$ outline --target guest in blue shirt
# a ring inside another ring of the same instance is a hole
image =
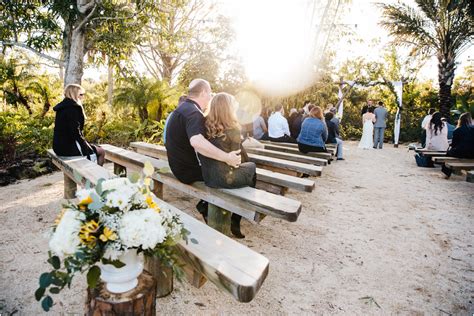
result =
[[[303,153],[314,152],[326,152],[325,143],[328,135],[326,125],[324,122],[324,119],[322,109],[318,106],[314,106],[311,110],[308,117],[303,121],[300,133],[297,139],[299,151]]]

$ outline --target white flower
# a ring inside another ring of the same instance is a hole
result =
[[[117,190],[127,186],[131,186],[133,185],[129,180],[128,178],[114,178],[112,179],[107,180],[103,182],[102,183],[102,189],[103,191],[110,190]]]
[[[113,190],[107,194],[105,200],[105,204],[110,207],[118,208],[123,211],[128,211],[132,205],[131,205],[134,199],[133,198],[135,195],[140,194],[138,185],[132,183],[126,178],[116,178],[102,182],[102,188],[104,191],[109,190]]]
[[[91,196],[91,193],[95,193],[95,189],[81,189],[76,192],[76,196],[79,201],[80,202],[86,199]]]
[[[81,212],[69,209],[66,210],[51,239],[50,238],[49,246],[52,251],[57,255],[61,256],[74,254],[78,249],[79,244],[80,246],[79,231],[82,224],[82,220],[85,220],[85,215]]]
[[[128,248],[138,247],[142,246],[142,249],[153,249],[159,243],[163,242],[167,235],[166,230],[162,225],[162,219],[161,214],[152,209],[141,209],[124,214],[121,220],[119,232],[119,236],[122,244]]]
[[[124,251],[120,249],[120,244],[115,242],[111,243],[108,243],[103,257],[112,260],[117,260],[124,252]]]

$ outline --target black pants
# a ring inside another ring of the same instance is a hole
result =
[[[269,140],[275,142],[295,143],[296,143],[296,140],[290,136],[286,135],[283,136],[278,138],[276,138],[268,137]]]
[[[305,154],[309,152],[327,152],[326,148],[324,147],[320,147],[308,145],[300,143],[298,143],[298,145],[299,151]]]

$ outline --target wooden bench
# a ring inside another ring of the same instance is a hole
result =
[[[277,142],[260,140],[258,141],[264,144],[283,146],[293,148],[299,149],[298,148],[298,144],[296,143],[289,143]],[[329,144],[325,144],[325,145],[327,149],[331,149],[331,151],[336,151],[337,149],[337,144],[335,143],[327,143]]]
[[[454,173],[459,174],[462,172],[460,171],[469,171],[474,170],[474,163],[464,162],[448,162],[444,165],[448,168],[452,169]]]
[[[265,190],[269,192],[284,195],[287,188],[308,192],[312,192],[314,188],[315,184],[313,180],[305,179],[289,175],[271,171],[257,167],[257,188]],[[136,152],[151,157],[166,160],[167,162],[167,157],[166,148],[163,146],[141,142],[133,142],[129,144]]]
[[[302,153],[296,148],[287,147],[279,145],[268,144],[264,144],[265,148],[265,149],[278,151],[307,156],[325,159],[329,161],[333,159],[331,153],[323,152],[310,152],[306,154]]]
[[[469,171],[467,172],[466,181],[469,182],[474,183],[474,171]]]
[[[305,156],[277,151],[260,148],[246,148],[247,153],[276,158],[308,164],[312,164],[318,166],[326,166],[328,162],[326,159]]]
[[[180,261],[185,264],[184,268],[186,276],[194,286],[201,287],[207,279],[213,283],[222,290],[229,293],[237,300],[241,302],[248,302],[253,299],[267,276],[269,267],[268,259],[245,246],[222,234],[160,199],[160,206],[172,210],[179,215],[185,228],[190,232],[188,239],[197,241],[188,243],[181,241],[176,245]],[[88,181],[94,186],[100,178],[106,179],[116,177],[104,168],[82,157],[59,157],[51,149],[47,152],[55,165],[64,173],[65,183],[65,198],[74,198],[77,183],[82,185]]]
[[[418,153],[422,156],[427,157],[442,157],[447,155],[447,152],[445,151],[415,151]]]
[[[105,159],[125,168],[133,170],[142,170],[145,161],[149,161],[155,168],[155,173],[152,178],[162,185],[166,185],[186,194],[209,202],[209,204],[240,215],[254,222],[258,222],[267,215],[286,220],[292,222],[296,221],[301,211],[301,202],[254,188],[248,187],[236,189],[216,189],[208,187],[202,182],[196,182],[191,185],[185,184],[176,179],[170,169],[167,161],[153,158],[131,151],[120,148],[110,145],[100,145],[106,152]],[[163,198],[159,194],[158,197]]]
[[[269,170],[294,176],[310,175],[311,176],[321,176],[322,167],[311,164],[304,163],[277,158],[254,154],[248,154],[249,161],[253,162],[258,166]]]
[[[432,158],[434,162],[440,164],[450,162],[461,162],[474,163],[474,159],[461,158],[444,156],[433,156]]]

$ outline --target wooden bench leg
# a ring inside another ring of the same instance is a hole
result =
[[[230,227],[231,225],[231,217],[232,213],[218,207],[214,205],[208,204],[208,225],[218,231],[227,236],[231,235]]]
[[[65,174],[64,175],[64,198],[67,199],[74,199],[76,195],[77,185],[70,177]]]
[[[125,293],[115,294],[108,291],[105,287],[104,283],[100,283],[99,286],[94,289],[88,289],[85,315],[90,316],[141,315],[156,315],[156,281],[151,274],[146,271],[144,271],[138,278],[138,285],[133,289]]]
[[[126,173],[126,168],[118,164],[114,163],[114,174],[121,176],[126,176],[127,172]]]
[[[145,257],[145,269],[155,278],[157,283],[156,288],[156,297],[164,297],[170,294],[173,290],[173,272],[172,268],[164,266],[158,258],[152,257]]]
[[[163,200],[163,183],[159,182],[155,180],[153,180],[153,189],[152,191],[155,195],[157,197],[162,200]]]

